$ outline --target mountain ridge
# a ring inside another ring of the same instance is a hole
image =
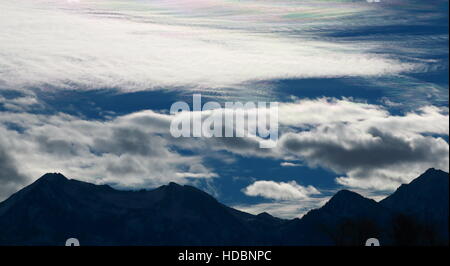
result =
[[[172,183],[150,190],[129,191],[117,190],[107,185],[97,185],[67,178],[59,173],[47,173],[31,184],[0,203],[0,245],[58,245],[70,237],[77,237],[86,245],[362,245],[367,238],[376,237],[386,245],[404,244],[421,245],[448,245],[448,229],[444,230],[444,225],[448,225],[448,173],[434,169],[430,169],[410,183],[401,186],[390,196],[379,202],[369,199],[349,190],[340,190],[322,207],[310,211],[300,219],[287,220],[278,218],[266,213],[255,215],[236,210],[221,203],[204,191],[191,186]],[[426,219],[430,215],[425,210],[436,208],[441,213],[432,219]],[[421,206],[421,212],[412,212],[408,209],[411,204]],[[422,203],[403,202],[407,200],[427,199]],[[423,196],[423,192],[433,191],[433,196]]]

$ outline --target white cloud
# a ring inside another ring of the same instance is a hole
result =
[[[300,131],[283,134],[279,142],[279,148],[291,154],[296,158],[302,160],[311,167],[321,167],[331,170],[339,175],[346,174],[335,179],[339,184],[350,187],[380,190],[393,190],[403,183],[407,183],[429,168],[434,167],[448,171],[449,157],[449,143],[441,137],[448,136],[449,121],[448,116],[448,108],[439,108],[431,106],[424,107],[415,112],[411,112],[403,115],[392,115],[380,106],[352,103],[345,101],[321,101],[304,101],[299,103],[299,110],[307,112],[298,112],[296,117],[294,110],[285,115],[280,115],[289,126],[296,126],[305,129]],[[319,105],[314,108],[305,108],[300,106],[305,103],[309,106]],[[294,103],[289,109],[295,109]],[[289,121],[289,113],[293,117]],[[308,119],[310,115],[315,119]]]
[[[267,203],[234,205],[233,208],[256,215],[261,213],[266,212],[276,217],[287,219],[300,218],[310,210],[323,206],[329,199],[329,197],[323,197],[319,198],[312,198],[297,200],[285,201],[278,201]]]
[[[220,16],[222,27],[217,27],[214,22],[218,17],[213,13],[202,19],[181,19],[177,12],[161,12],[152,6],[143,6],[146,11],[138,14],[130,13],[132,9],[104,6],[100,3],[84,3],[84,8],[72,4],[61,9],[59,5],[22,0],[18,1],[0,1],[2,30],[0,34],[0,84],[14,88],[30,87],[83,89],[116,88],[126,91],[185,86],[189,88],[214,88],[232,86],[254,81],[289,78],[360,76],[376,76],[413,70],[416,66],[366,52],[365,45],[322,42],[299,37],[295,39],[268,32],[270,28],[254,32],[253,22],[243,29],[226,28],[228,24],[234,24],[235,17]]]
[[[283,162],[279,164],[283,167],[298,167],[303,165],[301,164],[289,162]]]
[[[9,98],[3,97],[5,96],[0,95],[0,106],[8,110],[15,111],[27,111],[34,107],[40,106],[41,103],[33,92],[28,90],[22,90],[20,95],[16,97]]]
[[[428,134],[449,135],[448,107],[424,106],[414,112],[410,112],[402,116],[389,115],[384,117],[373,117],[361,122],[360,124],[362,128],[369,128],[375,126],[379,129],[387,132],[391,132],[397,134],[402,134],[406,136],[411,136],[415,134]]]
[[[449,154],[449,146],[447,141],[443,138],[449,134],[449,126],[448,107],[424,106],[416,110],[401,114],[391,114],[384,106],[355,101],[351,99],[320,98],[299,100],[289,103],[279,103],[280,138],[277,147],[273,149],[259,149],[256,139],[215,139],[205,140],[210,144],[200,147],[204,149],[223,150],[249,157],[255,156],[288,160],[280,166],[294,166],[288,161],[298,161],[302,164],[311,167],[321,167],[332,171],[337,174],[336,182],[347,187],[377,190],[393,190],[403,183],[409,182],[427,169],[433,167],[448,171]]]
[[[246,195],[251,196],[259,196],[271,199],[281,200],[285,200],[304,199],[308,198],[312,195],[321,194],[315,187],[311,186],[302,186],[298,184],[294,181],[286,182],[279,182],[260,180],[246,187],[243,191]]]
[[[354,101],[350,99],[319,98],[321,99],[304,99],[289,103],[279,103],[280,138],[277,147],[273,149],[260,149],[256,139],[225,138],[200,140],[194,145],[190,142],[191,148],[201,150],[222,150],[248,157],[263,157],[288,160],[280,166],[292,166],[288,161],[297,161],[306,166],[313,167],[321,167],[335,172],[338,177],[336,181],[340,184],[348,187],[378,190],[392,190],[396,188],[402,183],[408,182],[430,167],[439,168],[448,171],[448,142],[441,137],[448,136],[449,121],[448,116],[448,108],[440,108],[433,106],[425,106],[414,112],[393,115],[383,106]]]
[[[280,123],[287,126],[304,127],[304,126],[329,124],[333,123],[356,122],[368,119],[373,119],[378,117],[383,118],[389,116],[389,112],[381,106],[361,102],[357,102],[344,98],[343,99],[329,98],[312,99],[307,99],[297,100],[291,103],[286,103],[279,106],[279,114]]]
[[[30,180],[35,179],[47,172],[61,172],[69,177],[94,183],[101,184],[107,183],[124,188],[131,188],[154,187],[172,181],[180,183],[186,183],[193,178],[212,178],[218,175],[204,165],[202,156],[196,155],[183,155],[172,149],[169,141],[167,117],[150,111],[120,117],[106,121],[85,120],[65,114],[45,115],[4,112],[0,112],[0,139],[5,140],[2,147],[14,159],[15,165]]]

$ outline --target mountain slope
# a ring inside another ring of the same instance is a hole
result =
[[[381,240],[385,240],[382,228],[385,228],[389,221],[391,216],[390,211],[383,207],[373,200],[365,198],[358,194],[347,190],[341,190],[330,199],[323,207],[310,211],[301,219],[295,219],[285,229],[284,233],[289,244],[298,245],[305,243],[309,245],[362,245],[369,237],[375,237]],[[294,235],[297,237],[290,238],[286,237]]]
[[[98,186],[74,180],[69,180],[59,174],[46,174],[34,183],[0,204],[0,244],[39,245],[52,245],[70,237],[77,237],[83,240],[84,245],[168,245],[176,243],[178,245],[205,245],[256,244],[259,238],[245,222],[226,207],[204,192],[189,186],[181,186],[174,183],[149,191],[117,191],[108,186]],[[247,214],[254,220],[258,220],[257,216]]]
[[[432,234],[438,235],[440,239],[433,240],[448,243],[449,239],[449,177],[448,173],[434,169],[430,169],[410,183],[401,185],[394,193],[380,202],[380,204],[392,210],[397,213],[396,219],[399,224],[398,226],[407,229],[407,227],[415,227],[408,230],[416,231],[420,230],[429,235]],[[403,242],[407,242],[418,241],[407,237]],[[412,235],[408,232],[404,232],[405,235]],[[404,220],[409,218],[409,223]]]
[[[419,217],[424,220],[432,222],[439,219],[447,214],[448,216],[449,202],[449,177],[448,173],[434,169],[430,169],[410,183],[401,185],[394,193],[380,202],[382,205],[390,209],[409,215]]]
[[[266,213],[254,215],[239,211],[222,204],[206,193],[193,187],[171,183],[153,190],[125,191],[116,190],[106,185],[96,185],[69,179],[60,174],[46,174],[35,182],[16,193],[0,204],[0,245],[63,245],[65,240],[72,237],[79,238],[83,245],[347,245],[363,245],[368,238],[377,237],[383,245],[448,245],[448,174],[438,170],[430,169],[408,185],[402,185],[396,192],[379,203],[347,190],[338,191],[323,207],[309,212],[301,219],[285,220],[274,217]]]
[[[309,212],[301,219],[293,220],[285,229],[286,240],[289,244],[300,245],[306,243],[310,245],[362,245],[370,236],[378,239],[385,245],[448,245],[449,237],[449,174],[440,170],[430,169],[409,184],[405,184],[398,188],[396,192],[379,203],[347,190],[340,191],[321,208]],[[297,237],[288,238],[293,235]]]

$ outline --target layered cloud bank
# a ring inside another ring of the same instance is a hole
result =
[[[356,102],[345,99],[322,98],[314,100],[301,100],[290,103],[280,104],[280,138],[275,149],[260,149],[257,138],[173,138],[170,133],[170,122],[175,116],[151,111],[144,111],[121,116],[104,121],[86,120],[65,114],[44,115],[15,112],[1,112],[0,117],[0,133],[2,141],[2,162],[18,179],[1,179],[4,183],[17,182],[18,187],[26,181],[22,176],[35,177],[49,171],[62,171],[69,176],[97,183],[107,183],[122,187],[154,186],[173,181],[184,183],[193,178],[213,178],[221,175],[203,163],[210,154],[219,151],[236,156],[257,157],[288,161],[331,170],[339,176],[336,180],[339,184],[349,187],[377,190],[392,190],[402,183],[407,182],[428,168],[433,167],[448,171],[449,145],[443,137],[448,136],[448,108],[425,107],[417,112],[400,115],[392,115],[381,106]],[[307,197],[316,193],[315,188],[291,183],[276,183],[269,181],[260,181],[247,188],[244,193],[251,196],[261,196],[275,199]],[[184,155],[181,150],[190,150],[192,154]],[[212,112],[205,112],[209,117]]]
[[[76,89],[90,89],[111,88],[126,91],[168,88],[219,88],[257,81],[278,79],[359,76],[377,76],[411,71],[417,69],[418,65],[400,61],[387,55],[370,53],[366,47],[372,46],[364,43],[339,44],[315,40],[307,36],[298,35],[297,29],[291,29],[297,35],[293,39],[290,34],[271,32],[269,25],[264,26],[257,20],[243,22],[244,28],[233,27],[236,16],[219,16],[213,12],[197,18],[193,17],[182,19],[185,14],[176,10],[176,5],[157,8],[149,4],[141,6],[134,2],[121,3],[127,8],[119,8],[113,4],[108,6],[96,1],[75,5],[62,5],[60,1],[2,1],[0,2],[2,30],[0,34],[0,86],[11,88]],[[296,12],[325,12],[325,7],[307,3],[281,10],[279,23],[288,29],[292,21],[282,18]],[[260,3],[252,2],[256,8],[278,6],[272,2]],[[336,9],[336,16],[342,12],[338,6],[328,6]],[[294,21],[297,26],[302,27],[300,21]],[[244,15],[236,20],[248,18]],[[145,11],[135,11],[145,7]],[[217,25],[220,17],[221,27]],[[194,3],[207,1],[189,1]]]
[[[297,122],[290,120],[289,115],[294,117],[296,113],[293,109],[286,115],[286,119],[291,126],[311,126],[310,129],[299,132],[290,132],[283,135],[280,142],[281,148],[289,153],[302,159],[311,167],[323,167],[338,173],[347,175],[337,179],[338,183],[351,187],[392,190],[400,184],[408,181],[408,178],[419,174],[431,166],[441,169],[448,169],[448,142],[439,136],[448,136],[448,108],[425,107],[415,112],[405,114],[401,116],[391,115],[379,106],[356,103],[345,101],[318,101],[299,102],[298,106],[307,105],[312,105],[316,107],[310,109],[311,117],[318,116],[317,122],[313,119],[309,120],[307,111],[297,113]]]

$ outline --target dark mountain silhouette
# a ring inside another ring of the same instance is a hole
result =
[[[383,234],[381,228],[385,228],[389,222],[390,216],[390,211],[386,209],[375,201],[370,199],[365,198],[358,194],[347,190],[341,190],[326,203],[323,207],[310,211],[301,219],[296,219],[291,222],[290,225],[285,227],[284,235],[295,235],[298,237],[289,240],[291,245],[300,245],[303,243],[307,243],[311,245],[360,245],[369,238],[373,237],[380,238]]]
[[[168,245],[172,244],[185,245],[227,245],[238,243],[250,245],[257,238],[240,216],[245,216],[221,204],[208,194],[190,186],[181,186],[174,183],[149,191],[119,191],[105,185],[99,186],[74,180],[69,180],[60,174],[46,174],[34,183],[15,194],[0,205],[0,244],[12,244],[51,245],[71,236],[76,236],[87,245]]]
[[[0,245],[63,245],[66,239],[76,237],[85,245],[363,245],[366,239],[372,237],[379,238],[382,244],[448,245],[448,233],[442,230],[443,225],[448,225],[448,174],[441,171],[431,169],[408,185],[403,185],[392,195],[379,203],[347,190],[340,191],[321,208],[309,212],[301,219],[285,220],[274,217],[266,213],[254,215],[239,211],[222,204],[206,193],[191,186],[183,186],[173,183],[151,190],[129,191],[118,191],[106,185],[97,185],[69,179],[60,174],[46,174],[32,184],[19,191],[0,204]]]
[[[402,244],[426,244],[441,241],[448,244],[449,238],[449,178],[448,173],[434,169],[430,169],[409,184],[403,184],[391,195],[380,202],[381,205],[395,212],[395,219],[394,224],[396,227],[397,240]],[[414,230],[415,234],[410,232]]]

